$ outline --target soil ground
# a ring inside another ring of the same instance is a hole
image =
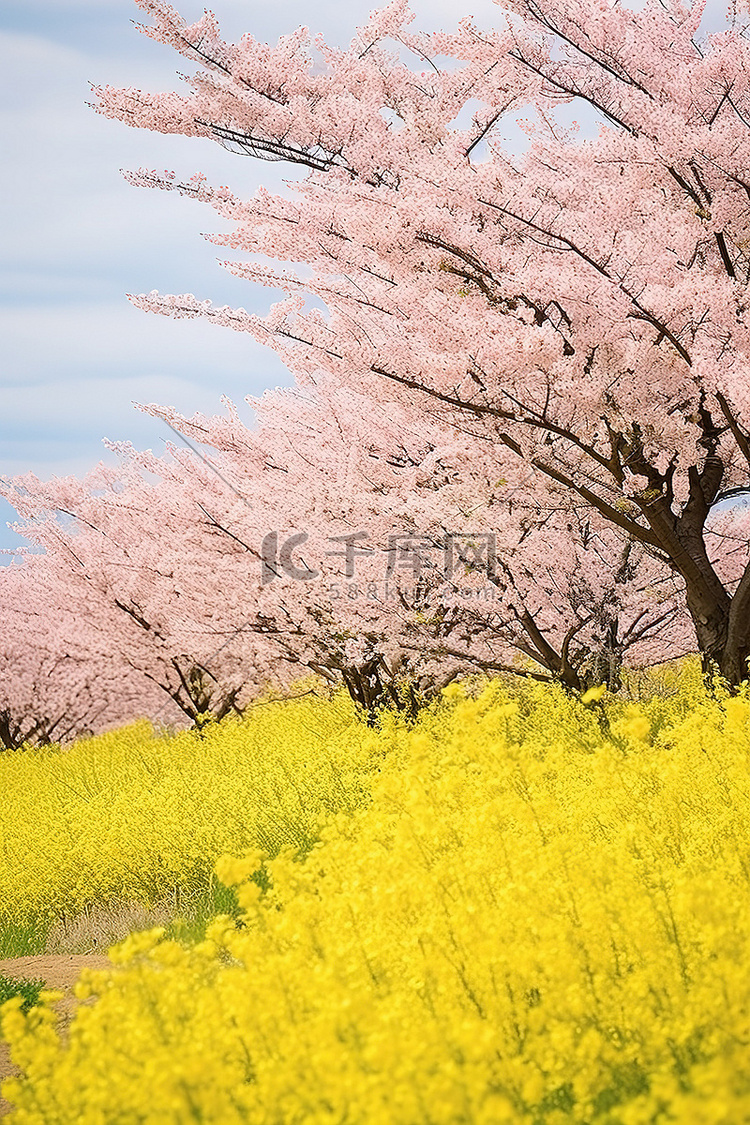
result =
[[[47,954],[0,960],[0,976],[18,979],[44,979],[48,988],[64,991],[66,995],[55,1006],[59,1014],[62,1028],[67,1027],[78,1003],[73,996],[72,989],[82,969],[88,967],[96,969],[108,967],[110,963],[105,956],[91,953],[74,955],[64,954]],[[17,1072],[10,1061],[8,1045],[0,1041],[0,1081]],[[0,1116],[7,1115],[13,1109],[9,1103],[0,1097]]]

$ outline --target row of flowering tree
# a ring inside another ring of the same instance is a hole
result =
[[[248,201],[197,176],[187,183],[147,170],[127,174],[134,184],[181,192],[214,208],[233,228],[212,241],[251,257],[223,263],[236,275],[286,293],[264,318],[185,295],[133,297],[140,308],[172,316],[200,316],[255,337],[279,352],[298,382],[296,391],[263,396],[257,430],[247,431],[236,416],[185,419],[172,410],[148,407],[205,454],[174,447],[164,459],[122,447],[120,469],[99,468],[87,482],[15,480],[4,487],[69,598],[85,646],[125,664],[189,719],[241,710],[260,687],[306,670],[344,685],[371,715],[386,700],[411,708],[449,679],[473,669],[554,678],[575,692],[603,679],[616,688],[622,660],[658,660],[694,649],[733,686],[745,679],[750,648],[750,570],[743,512],[717,514],[717,504],[750,488],[747,283],[750,269],[750,97],[746,16],[738,6],[725,33],[697,40],[703,5],[653,0],[638,12],[594,0],[502,0],[495,28],[479,30],[466,18],[454,33],[414,34],[405,0],[376,11],[345,50],[334,50],[302,29],[270,48],[247,35],[235,44],[224,41],[211,13],[190,25],[163,0],[135,0],[152,21],[140,29],[198,66],[182,94],[97,87],[97,110],[132,126],[210,139],[240,154],[303,166],[309,175],[287,198],[260,191]],[[583,140],[554,115],[573,100],[600,119],[598,136]],[[521,112],[531,113],[530,148],[521,156],[504,142],[504,124]]]
[[[41,482],[31,474],[6,482],[2,491],[24,518],[19,527],[37,552],[0,571],[8,658],[5,708],[16,735],[4,744],[62,735],[49,716],[69,718],[68,734],[97,728],[87,702],[101,706],[98,727],[144,714],[163,720],[198,722],[240,712],[263,688],[285,691],[300,674],[314,673],[326,683],[345,686],[371,719],[384,703],[411,711],[461,674],[507,672],[561,683],[577,692],[603,680],[615,689],[624,660],[646,663],[690,651],[689,619],[680,610],[679,589],[642,549],[584,521],[577,509],[542,510],[522,497],[508,499],[494,459],[452,428],[411,417],[395,403],[374,405],[344,389],[322,387],[269,393],[255,403],[259,425],[248,431],[231,408],[225,417],[185,419],[172,410],[149,407],[187,440],[160,457],[121,444],[118,467],[100,465],[83,480],[72,477]],[[13,698],[19,672],[42,661],[46,672]],[[718,551],[737,544],[736,520],[715,538]],[[37,621],[36,629],[17,627],[20,612]],[[80,688],[83,672],[92,684],[88,697]],[[46,612],[35,610],[39,597],[46,598]]]

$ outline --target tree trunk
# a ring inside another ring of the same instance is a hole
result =
[[[704,597],[695,598],[688,589],[688,607],[694,626],[705,680],[710,691],[717,674],[732,691],[748,678],[748,659],[750,655],[750,620],[743,605],[744,599],[738,599],[739,590],[731,599],[727,594],[726,601],[718,604]]]

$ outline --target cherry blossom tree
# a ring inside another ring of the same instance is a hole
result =
[[[478,443],[511,496],[522,492],[542,512],[575,512],[608,543],[602,560],[614,588],[628,552],[637,551],[679,590],[707,671],[717,669],[733,686],[745,678],[750,646],[750,567],[729,579],[712,557],[711,511],[719,501],[750,488],[750,394],[748,387],[750,232],[750,51],[746,10],[737,4],[727,31],[696,41],[703,5],[651,0],[640,12],[594,0],[501,0],[496,27],[480,31],[466,18],[455,32],[413,33],[405,0],[376,11],[345,50],[333,50],[301,29],[270,47],[246,35],[236,45],[224,41],[210,12],[190,26],[163,0],[135,0],[152,22],[141,29],[199,66],[182,94],[98,87],[98,111],[133,126],[210,139],[240,154],[295,163],[310,172],[289,199],[261,191],[247,201],[197,175],[188,183],[148,170],[129,175],[135,184],[177,191],[210,205],[234,227],[212,241],[250,257],[224,263],[232,273],[286,293],[265,318],[184,295],[133,298],[142,308],[172,316],[199,316],[250,334],[278,351],[303,387],[326,377],[377,402],[394,400]],[[570,103],[584,105],[601,119],[598,135],[590,140],[561,124],[557,109]],[[528,152],[511,152],[502,130],[520,112],[530,113]],[[562,581],[579,562],[574,545],[557,536],[557,577]],[[277,262],[302,263],[304,270],[279,270]]]
[[[393,403],[370,403],[361,396],[323,383],[314,389],[272,392],[253,402],[259,421],[258,430],[248,431],[233,411],[228,418],[184,418],[171,410],[149,407],[192,442],[202,442],[221,454],[220,466],[178,453],[179,473],[169,486],[192,496],[217,535],[213,550],[224,548],[241,567],[234,580],[224,578],[223,588],[247,589],[248,580],[256,579],[256,626],[288,646],[287,658],[306,649],[305,663],[325,675],[342,676],[358,702],[393,692],[396,669],[429,690],[468,670],[515,673],[560,680],[568,689],[582,690],[606,668],[613,687],[626,652],[631,660],[665,659],[690,651],[690,631],[678,626],[679,600],[675,586],[637,543],[624,544],[605,527],[596,532],[576,510],[545,511],[523,499],[508,498],[493,459],[474,442]],[[295,544],[301,558],[281,564],[283,543]],[[160,473],[158,462],[141,454],[138,463],[149,473]],[[558,564],[562,552],[575,563],[565,574]],[[270,539],[273,531],[273,562],[260,552]],[[365,661],[354,667],[348,654],[356,650]]]
[[[0,750],[10,750],[59,742],[119,726],[136,718],[161,711],[165,722],[175,715],[164,712],[161,695],[150,680],[140,675],[121,658],[114,637],[102,646],[102,634],[90,631],[76,606],[64,595],[48,557],[22,553],[18,559],[0,568]]]
[[[239,671],[229,652],[208,666],[206,659],[215,647],[214,638],[181,611],[186,599],[175,580],[170,560],[178,549],[190,554],[190,524],[179,522],[179,510],[163,501],[162,492],[138,476],[101,464],[82,480],[70,477],[41,482],[32,473],[1,484],[0,490],[25,520],[15,528],[43,553],[46,622],[74,623],[78,649],[77,660],[104,698],[108,681],[122,682],[123,701],[119,721],[144,716],[171,723],[188,720],[193,723],[239,711],[236,699],[245,685],[247,669]],[[55,660],[62,653],[69,663],[70,634],[54,625],[51,651]],[[12,603],[4,607],[4,627],[13,632]],[[36,557],[25,584],[38,584]],[[140,685],[140,693],[126,692],[128,678]]]
[[[123,667],[152,688],[149,715],[178,712],[192,722],[240,711],[265,687],[287,690],[295,677],[312,671],[334,686],[343,684],[371,719],[385,703],[413,712],[459,674],[507,672],[560,682],[574,691],[604,677],[614,689],[623,659],[647,659],[654,645],[662,657],[677,654],[673,632],[679,608],[672,589],[659,589],[657,568],[636,545],[625,548],[606,531],[595,532],[573,511],[543,513],[520,500],[512,513],[494,462],[449,428],[392,403],[376,403],[326,383],[314,389],[268,392],[255,405],[260,425],[248,431],[230,404],[227,417],[185,419],[170,409],[148,407],[188,440],[161,457],[120,444],[120,466],[99,466],[82,481],[72,477],[42,482],[30,474],[5,483],[2,490],[27,521],[17,528],[42,550],[49,603],[63,605],[79,631],[78,652],[98,675],[115,681]],[[557,565],[562,543],[577,563],[566,576]],[[131,698],[128,718],[144,713],[142,700]],[[612,550],[621,556],[619,569],[610,566]]]

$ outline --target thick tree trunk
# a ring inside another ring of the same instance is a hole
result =
[[[692,619],[707,685],[711,687],[713,679],[717,674],[733,689],[748,678],[747,660],[750,653],[750,565],[732,596],[725,588],[709,558],[705,537],[706,522],[724,477],[725,466],[713,448],[706,458],[702,471],[695,467],[689,469],[690,495],[679,518],[673,516],[666,501],[643,508],[651,527],[659,538],[661,547],[685,582],[687,608]],[[704,410],[707,441],[712,441],[716,435],[711,419]]]
[[[712,600],[704,595],[699,597],[688,588],[687,604],[694,625],[704,676],[709,687],[717,674],[733,690],[748,678],[748,660],[750,656],[750,617],[741,595],[742,585],[731,599],[724,590],[724,598]]]
[[[749,678],[748,661],[750,657],[750,641],[747,635],[747,628],[741,631],[741,635],[733,639],[728,621],[723,623],[710,620],[705,624],[701,621],[695,624],[704,675],[709,683],[717,674],[730,689],[734,689]]]

